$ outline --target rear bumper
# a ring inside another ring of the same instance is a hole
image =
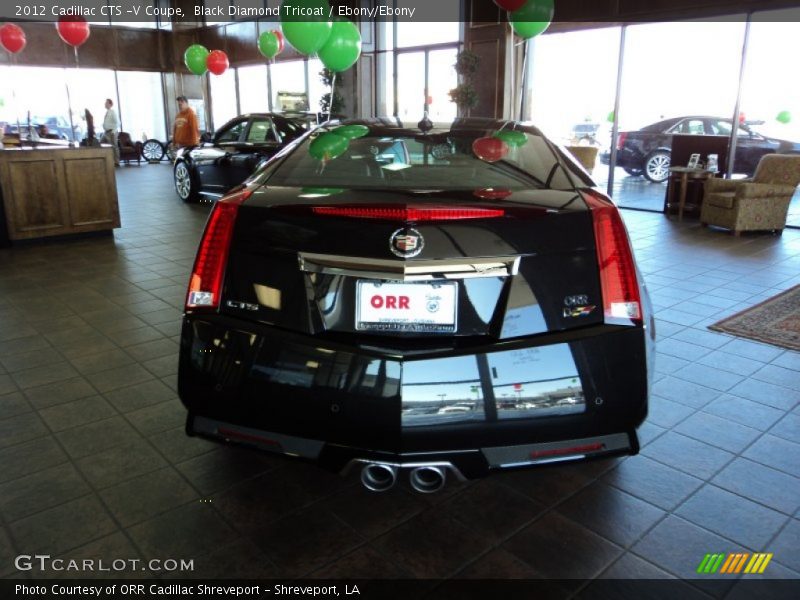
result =
[[[492,469],[518,468],[559,461],[637,453],[638,445],[635,430],[647,414],[649,330],[631,327],[597,326],[499,343],[409,349],[380,347],[380,338],[358,337],[359,343],[333,338],[295,334],[221,315],[189,315],[184,319],[179,370],[179,396],[189,412],[186,433],[314,461],[329,469],[342,473],[360,462],[377,462],[401,466],[432,464],[447,466],[465,478],[483,477]]]
[[[255,449],[311,461],[326,469],[345,475],[365,464],[378,463],[401,468],[414,468],[422,466],[436,466],[447,469],[460,480],[484,477],[492,470],[510,470],[568,461],[601,458],[638,453],[639,445],[635,431],[617,433],[579,439],[571,439],[552,442],[434,452],[392,453],[339,445],[240,426],[190,414],[187,419],[187,434],[200,436],[221,443],[241,445]]]

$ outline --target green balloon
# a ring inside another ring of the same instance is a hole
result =
[[[184,62],[187,68],[193,73],[197,75],[201,75],[205,73],[207,69],[206,65],[206,61],[209,54],[209,50],[200,44],[193,44],[187,48],[184,54]]]
[[[519,9],[509,13],[508,18],[515,33],[524,39],[529,39],[543,33],[549,26],[552,20],[554,13],[554,0],[528,0],[526,4]]]
[[[348,149],[349,143],[348,139],[333,132],[325,132],[310,143],[309,150],[309,154],[313,157],[319,160],[332,160],[338,157]]]
[[[328,69],[335,72],[342,72],[354,65],[361,53],[361,35],[356,25],[348,20],[333,22],[331,33],[325,44],[319,51],[319,58]]]
[[[615,120],[615,111],[612,111],[608,113],[607,117],[607,121],[611,123],[613,123]]]
[[[787,124],[791,122],[792,118],[790,111],[784,110],[779,113],[776,118],[777,121],[783,124]]]
[[[367,126],[355,124],[357,125],[345,125],[338,127],[333,130],[333,133],[346,138],[350,140],[362,137],[369,133],[369,129]]]
[[[265,58],[270,59],[274,58],[279,53],[280,47],[279,41],[276,35],[271,31],[269,32],[265,32],[260,35],[258,41],[258,47],[260,52]]]
[[[284,0],[281,9],[281,20],[283,33],[287,41],[302,54],[313,54],[320,50],[327,41],[331,33],[332,23],[327,20],[330,8],[327,0]]]
[[[510,147],[520,147],[527,143],[527,136],[523,132],[511,130],[505,130],[503,131],[498,131],[493,134],[494,137],[503,141]]]

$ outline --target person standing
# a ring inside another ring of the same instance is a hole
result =
[[[113,107],[113,102],[109,97],[105,102],[106,113],[103,122],[104,133],[100,142],[111,144],[113,151],[115,166],[120,166],[120,154],[118,144],[118,138],[119,120],[116,111]]]
[[[176,117],[173,128],[172,137],[172,142],[176,149],[184,147],[198,145],[200,141],[199,127],[197,117],[193,110],[189,105],[186,96],[179,96],[176,98],[179,112]]]

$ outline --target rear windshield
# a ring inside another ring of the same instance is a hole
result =
[[[477,187],[486,188],[575,190],[574,173],[568,174],[569,164],[558,159],[543,137],[527,132],[493,132],[457,131],[424,135],[404,132],[400,135],[367,135],[346,140],[344,144],[329,136],[336,133],[336,128],[319,130],[294,149],[269,177],[269,185],[293,187],[327,187],[473,190]]]

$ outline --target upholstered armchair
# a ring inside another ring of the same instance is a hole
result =
[[[712,225],[730,229],[737,237],[742,231],[775,230],[780,234],[785,227],[789,205],[792,197],[800,183],[800,155],[789,155],[767,154],[760,160],[753,178],[740,180],[710,179],[706,182],[705,191],[700,220],[703,226]]]
[[[135,159],[139,165],[140,164],[142,155],[142,143],[138,141],[133,142],[129,133],[123,132],[118,133],[118,143],[120,154],[120,161],[124,161],[129,162]]]

